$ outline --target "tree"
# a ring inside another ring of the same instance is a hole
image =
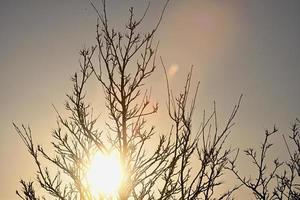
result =
[[[250,159],[256,170],[255,178],[241,176],[236,165],[235,165],[238,154],[237,152],[235,159],[230,162],[231,166],[229,168],[240,182],[242,186],[244,186],[252,192],[255,199],[260,200],[281,200],[285,199],[292,200],[296,200],[300,199],[300,188],[299,179],[300,173],[299,169],[300,165],[300,142],[299,125],[300,121],[296,118],[296,122],[293,124],[289,138],[292,141],[288,142],[283,134],[283,138],[288,151],[289,159],[283,162],[276,158],[273,162],[273,166],[268,165],[267,159],[271,148],[274,144],[269,142],[270,138],[277,134],[278,134],[278,128],[274,127],[272,131],[266,130],[264,140],[261,144],[258,151],[253,148],[249,148],[244,151],[245,155]]]
[[[300,122],[297,118],[293,125],[291,131],[289,138],[292,144],[294,150],[292,150],[289,146],[287,141],[285,137],[283,136],[288,152],[289,156],[289,160],[285,162],[286,167],[283,172],[283,173],[276,176],[277,180],[277,185],[275,189],[274,190],[274,196],[275,196],[279,199],[287,198],[288,199],[300,199],[300,186],[299,182],[300,170],[300,137],[299,128]]]
[[[35,200],[48,197],[53,199],[68,200],[75,199],[86,200],[112,198],[123,200],[132,199],[230,199],[232,194],[239,186],[234,187],[222,194],[216,194],[215,190],[222,184],[222,177],[229,163],[233,150],[226,147],[226,142],[234,123],[234,119],[239,108],[241,97],[231,113],[223,128],[218,127],[216,104],[209,116],[204,112],[202,121],[199,127],[192,126],[199,83],[197,84],[195,93],[191,95],[192,69],[188,75],[183,90],[178,95],[174,95],[169,85],[165,66],[161,58],[161,64],[165,70],[168,97],[167,104],[172,127],[168,133],[160,134],[158,143],[154,151],[147,150],[145,146],[148,142],[153,143],[153,139],[157,134],[154,127],[148,124],[147,119],[158,111],[158,104],[151,105],[150,97],[151,92],[144,88],[145,80],[152,75],[157,66],[156,61],[157,45],[153,45],[155,34],[159,26],[169,0],[167,0],[156,25],[152,31],[144,33],[140,32],[142,23],[150,5],[139,20],[134,15],[134,8],[129,8],[129,19],[123,32],[111,28],[107,16],[106,2],[103,0],[101,11],[92,4],[98,14],[98,20],[96,37],[97,45],[80,51],[81,60],[79,73],[75,73],[72,79],[74,89],[67,96],[65,107],[70,116],[64,117],[56,110],[58,117],[57,126],[52,135],[54,152],[46,152],[41,145],[35,145],[32,136],[31,129],[23,125],[19,126],[14,124],[15,129],[27,148],[35,163],[37,169],[36,178],[39,187],[43,188],[48,196],[42,197],[36,194],[33,182],[26,182],[21,179],[22,189],[16,193],[22,200]],[[94,196],[85,181],[85,174],[92,156],[96,152],[107,154],[113,151],[118,152],[122,167],[125,174],[117,194],[114,198],[102,194]],[[106,109],[110,112],[106,124],[110,132],[107,136],[95,126],[99,117],[94,117],[92,105],[86,103],[86,85],[92,77],[96,77],[99,87],[103,87]],[[56,172],[48,169],[49,163],[57,168]],[[95,54],[98,54],[98,63],[97,68],[94,60]],[[193,167],[191,163],[197,163],[197,167]]]

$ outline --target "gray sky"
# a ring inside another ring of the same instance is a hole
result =
[[[169,68],[174,68],[171,83],[174,88],[181,86],[190,66],[194,64],[194,78],[201,81],[199,97],[199,111],[194,118],[200,118],[201,112],[204,108],[211,109],[213,100],[217,100],[217,106],[222,118],[227,116],[242,92],[244,97],[241,108],[236,120],[238,125],[233,129],[231,144],[243,148],[257,144],[263,137],[264,130],[277,124],[282,134],[286,134],[295,118],[300,116],[300,38],[300,0],[226,0],[171,0],[156,38],[160,41],[160,54]],[[66,92],[70,91],[71,86],[70,77],[78,68],[79,50],[95,43],[95,34],[96,16],[88,1],[72,0],[0,0],[0,114],[0,180],[0,189],[1,199],[10,200],[16,199],[15,189],[19,187],[18,181],[21,177],[34,179],[31,160],[12,127],[12,121],[31,125],[34,135],[41,144],[48,143],[51,133],[56,123],[56,116],[51,104],[55,104],[62,111]],[[125,22],[129,5],[134,5],[140,14],[146,5],[145,1],[139,0],[113,0],[109,5],[111,21],[117,27]],[[153,98],[160,102],[161,111],[157,118],[163,118],[165,111],[165,94],[160,88],[165,85],[160,66],[149,83],[154,91]],[[163,1],[153,0],[146,20],[145,29],[148,30],[157,20]],[[101,107],[103,103],[101,90],[93,87],[92,100]],[[162,123],[156,126],[167,126]]]

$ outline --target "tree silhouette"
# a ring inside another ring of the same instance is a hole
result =
[[[264,140],[261,144],[258,151],[253,148],[249,148],[244,151],[245,155],[249,158],[255,167],[256,171],[255,178],[241,176],[235,164],[238,154],[237,152],[236,158],[229,162],[232,165],[227,169],[230,169],[234,174],[236,178],[240,181],[241,185],[246,187],[248,189],[253,193],[255,199],[262,200],[281,200],[285,199],[292,200],[296,200],[300,199],[300,188],[299,179],[300,173],[299,169],[300,147],[299,121],[297,118],[292,127],[290,137],[289,135],[290,142],[287,141],[283,134],[284,141],[289,154],[289,158],[286,162],[281,162],[278,158],[274,159],[273,166],[270,166],[267,160],[271,148],[274,144],[269,142],[270,138],[277,134],[278,134],[278,129],[274,126],[273,130],[271,131],[266,130]],[[292,149],[294,150],[292,153]]]
[[[274,196],[275,196],[279,199],[287,198],[288,199],[300,199],[300,185],[299,181],[300,171],[300,138],[299,127],[300,123],[299,119],[296,119],[296,122],[293,124],[289,138],[291,141],[294,150],[293,152],[290,146],[289,146],[285,136],[284,139],[289,155],[289,160],[285,162],[286,167],[283,172],[282,174],[276,176],[277,180],[277,185],[275,189],[274,190]]]
[[[222,178],[225,172],[235,162],[230,160],[233,149],[227,148],[226,143],[241,101],[241,96],[223,127],[218,125],[216,104],[210,115],[204,112],[202,122],[193,123],[193,114],[195,109],[199,83],[196,85],[195,92],[191,93],[192,81],[192,69],[188,74],[182,91],[178,95],[174,94],[169,85],[166,68],[161,58],[161,64],[165,70],[167,89],[167,106],[172,127],[168,133],[157,134],[154,127],[146,120],[158,111],[158,104],[152,103],[150,90],[145,89],[145,82],[153,73],[156,68],[157,45],[154,45],[154,38],[163,16],[164,12],[169,1],[167,0],[158,21],[152,31],[143,33],[141,27],[149,5],[142,17],[137,19],[134,15],[134,9],[130,7],[128,21],[123,32],[111,28],[107,16],[106,1],[102,0],[102,9],[98,9],[92,4],[98,16],[96,37],[97,45],[81,50],[80,72],[72,76],[73,90],[67,97],[65,108],[69,115],[64,116],[55,109],[58,115],[57,126],[52,135],[53,152],[48,152],[41,146],[34,143],[30,127],[13,125],[33,159],[36,166],[36,187],[42,188],[44,192],[37,196],[34,187],[34,183],[21,180],[22,190],[16,193],[23,200],[49,199],[70,200],[86,200],[112,198],[104,195],[94,196],[84,182],[86,171],[92,155],[96,152],[107,154],[113,151],[118,152],[125,175],[115,198],[120,200],[131,199],[231,199],[232,194],[239,186],[228,188],[227,192],[219,194],[215,191],[223,182]],[[87,103],[86,96],[86,84],[90,81],[91,77],[95,77],[100,88],[103,88],[106,108],[109,114],[106,124],[110,134],[105,135],[97,126],[98,117],[94,116],[92,105]],[[152,151],[146,148],[147,143],[154,147]],[[160,136],[155,147],[154,136]],[[298,158],[290,157],[293,162]],[[99,58],[96,64],[94,57]]]

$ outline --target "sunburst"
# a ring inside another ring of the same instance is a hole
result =
[[[108,155],[103,154],[99,152],[97,152],[93,157],[89,165],[88,169],[86,173],[86,180],[89,188],[94,196],[100,196],[98,195],[108,196],[113,197],[111,196],[116,196],[120,187],[123,175],[122,170],[121,164],[120,160],[117,155],[113,153]]]

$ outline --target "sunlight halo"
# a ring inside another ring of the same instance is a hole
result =
[[[108,155],[105,155],[100,152],[97,152],[93,157],[87,171],[86,176],[87,183],[93,195],[97,196],[101,195],[108,196],[113,196],[117,195],[117,193],[120,187],[123,175],[122,170],[120,159],[118,158],[117,154],[112,153]]]

